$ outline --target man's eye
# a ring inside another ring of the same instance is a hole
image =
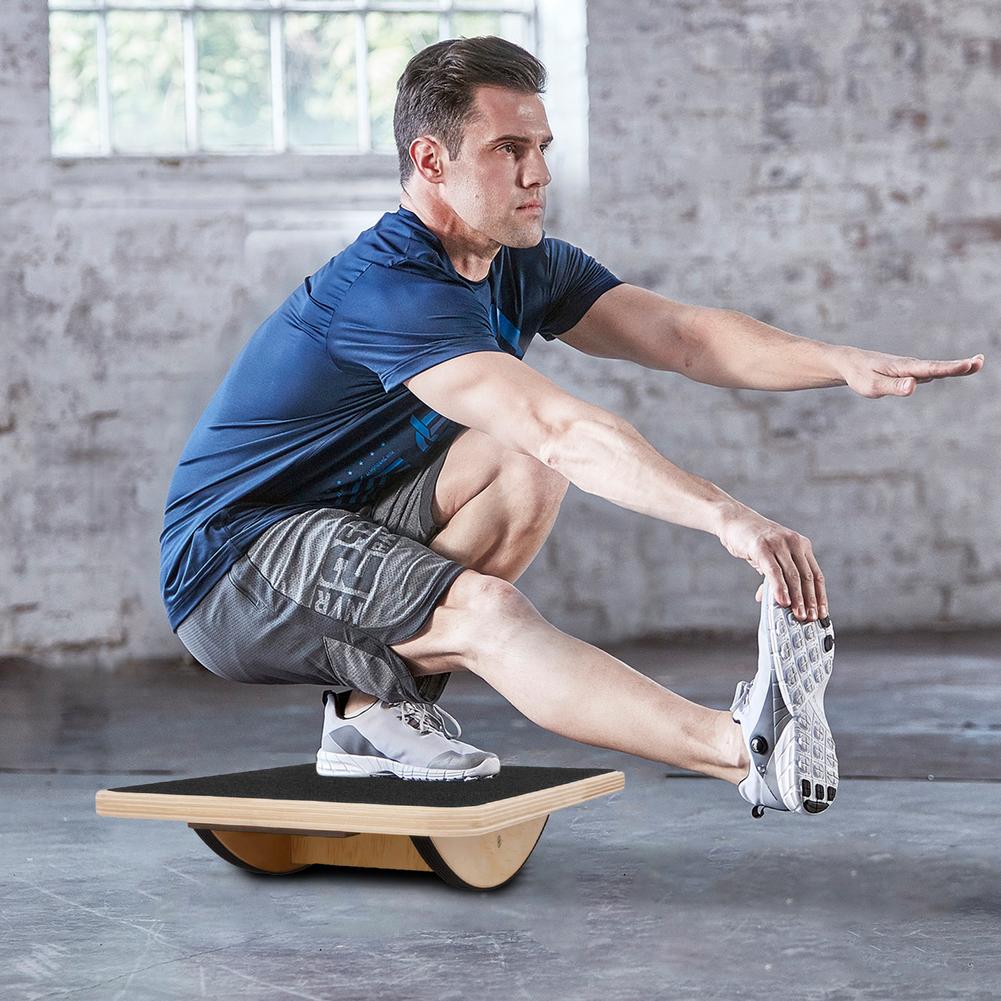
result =
[[[517,152],[517,148],[514,144],[508,143],[499,148],[506,152],[509,151],[513,152]],[[543,153],[548,152],[549,145],[547,145],[540,147]]]

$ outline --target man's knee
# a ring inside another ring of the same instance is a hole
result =
[[[569,481],[561,474],[534,457],[513,451],[508,451],[500,473],[512,487],[513,494],[519,498],[519,508],[527,515],[555,515],[558,511],[569,486]]]
[[[540,617],[533,604],[510,582],[501,578],[467,569],[456,578],[448,592],[446,600],[460,610],[458,631],[464,657],[474,664],[478,656],[489,655],[496,647],[504,645],[506,633],[527,620]]]
[[[530,620],[539,621],[541,617],[532,604],[515,586],[504,579],[466,569],[455,578],[423,628],[407,640],[391,644],[391,648],[401,656],[416,676],[459,670],[480,671],[480,665],[494,663],[512,637]]]

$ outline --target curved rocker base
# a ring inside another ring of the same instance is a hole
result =
[[[367,833],[326,832],[322,834],[220,828],[189,824],[202,841],[227,862],[252,872],[265,875],[289,875],[319,865],[431,872],[453,887],[474,890],[496,889],[511,881],[523,867],[541,837],[549,816],[545,814],[488,834],[454,837]]]

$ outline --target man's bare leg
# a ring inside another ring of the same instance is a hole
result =
[[[528,568],[551,531],[569,482],[529,457],[508,451],[481,432],[467,428],[452,445],[435,489],[433,513],[436,523],[444,525],[428,545],[431,550],[478,572],[513,582]],[[345,716],[357,714],[376,700],[372,695],[355,690],[350,693],[345,709]]]
[[[469,600],[459,592],[477,575],[463,573],[417,636],[392,647],[405,658],[416,676],[466,668],[479,675],[530,720],[547,729],[580,742],[621,751],[738,783],[746,776],[750,761],[738,726],[727,712],[700,706],[667,689],[611,655],[552,626],[513,586],[503,598],[497,622],[483,622],[484,645],[463,664],[452,658],[423,658],[429,635]],[[513,583],[530,564],[553,526],[566,486],[552,481],[526,505],[526,485],[516,483],[524,471],[523,455],[518,457],[519,474],[489,483],[458,508],[430,544],[430,548],[492,578]],[[359,711],[375,699],[355,691],[348,712]],[[532,521],[525,521],[526,509],[538,512]]]
[[[580,742],[624,752],[737,783],[746,776],[750,764],[740,729],[727,712],[706,708],[681,697],[602,650],[561,631],[543,618],[515,585],[468,570],[457,577],[421,631],[405,642],[390,644],[417,676],[466,669],[479,675],[527,718],[545,729]]]
[[[739,784],[747,774],[750,760],[739,727],[727,712],[707,708],[683,698],[604,651],[556,628],[540,615],[528,599],[514,588],[503,600],[509,606],[500,623],[492,623],[480,651],[476,651],[466,667],[486,681],[526,717],[547,730],[587,744],[617,750]]]

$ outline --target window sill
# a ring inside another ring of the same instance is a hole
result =
[[[299,153],[219,154],[200,153],[187,155],[53,156],[52,161],[53,194],[56,201],[95,205],[112,202],[119,206],[154,203],[163,200],[175,203],[179,197],[193,207],[203,204],[304,203],[330,202],[341,205],[398,198],[400,187],[396,153],[303,154]]]

